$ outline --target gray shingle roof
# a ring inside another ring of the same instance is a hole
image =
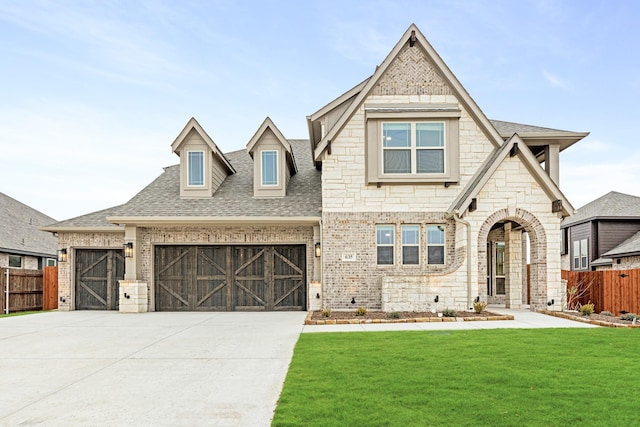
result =
[[[538,133],[542,134],[549,133],[564,133],[562,132],[570,133],[569,131],[543,127],[504,121],[494,120],[489,120],[501,135],[511,135],[514,133]]]
[[[577,210],[575,214],[571,217],[566,218],[561,224],[562,227],[580,223],[596,218],[640,218],[640,197],[634,196],[612,191],[590,202]]]
[[[321,172],[315,169],[312,159],[308,140],[288,140],[295,155],[298,173],[292,176],[287,187],[287,195],[283,198],[257,199],[253,197],[253,161],[245,149],[224,154],[237,172],[227,177],[211,198],[195,199],[180,199],[180,188],[179,165],[168,166],[163,173],[129,201],[123,205],[57,223],[53,227],[71,227],[106,226],[110,225],[105,218],[110,216],[141,217],[157,216],[162,217],[198,216],[209,217],[259,216],[270,217],[320,217],[322,204],[321,181]]]
[[[39,230],[39,227],[49,224],[56,220],[0,192],[0,252],[12,252],[24,254],[45,255],[56,256],[57,244],[57,238],[50,233]]]
[[[635,255],[640,254],[640,231],[629,238],[613,249],[602,255],[604,256],[614,258],[624,256]]]

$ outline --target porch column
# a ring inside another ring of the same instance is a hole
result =
[[[125,256],[125,269],[124,280],[119,281],[119,312],[137,313],[149,311],[148,294],[148,287],[147,282],[138,280],[142,257],[141,245],[138,236],[138,227],[126,225],[125,228],[125,237],[124,242],[133,244],[133,252],[131,257]]]
[[[308,311],[317,311],[322,309],[322,302],[323,300],[321,278],[321,257],[316,256],[316,252],[315,245],[319,243],[321,244],[321,235],[320,226],[318,225],[313,227],[313,245],[312,249],[313,253],[313,268],[312,279],[308,286]]]
[[[522,289],[523,285],[522,266],[522,234],[520,230],[513,231],[511,222],[504,225],[505,237],[505,300],[505,304],[506,308],[522,308]]]

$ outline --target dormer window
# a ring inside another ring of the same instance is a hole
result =
[[[382,140],[383,174],[432,174],[437,173],[441,174],[445,172],[445,122],[382,122]]]
[[[262,186],[278,186],[278,151],[274,150],[266,150],[261,152],[261,182]]]
[[[204,186],[204,151],[188,151],[188,186]]]

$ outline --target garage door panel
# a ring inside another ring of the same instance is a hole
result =
[[[124,261],[122,250],[106,249],[94,249],[90,250],[76,250],[75,259],[75,305],[77,310],[117,310],[119,306],[119,280],[124,279]]]
[[[214,311],[219,310],[254,311],[275,310],[305,310],[306,277],[305,273],[306,257],[306,250],[303,245],[297,246],[157,246],[155,251],[156,310]],[[170,280],[174,284],[169,293],[166,285]]]

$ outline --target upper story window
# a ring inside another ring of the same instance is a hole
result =
[[[383,122],[382,127],[383,174],[432,174],[437,173],[441,174],[445,172],[445,122],[391,122],[387,123]]]
[[[188,151],[188,186],[204,186],[204,151]]]
[[[586,269],[588,265],[588,239],[582,239],[573,242],[573,269],[575,270]]]
[[[18,255],[9,255],[8,258],[8,267],[11,268],[23,268],[23,257]]]
[[[366,176],[368,184],[393,183],[407,184],[416,183],[458,183],[460,178],[459,153],[459,120],[462,113],[456,104],[377,104],[365,105],[366,131]]]
[[[261,152],[261,186],[278,186],[278,151],[274,150],[266,150]]]

